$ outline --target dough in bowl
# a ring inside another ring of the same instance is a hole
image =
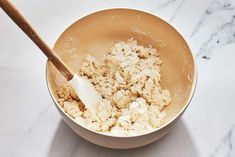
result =
[[[109,52],[105,53],[103,62],[98,62],[93,56],[87,56],[78,72],[78,74],[90,80],[102,97],[102,101],[97,104],[92,112],[83,105],[70,86],[66,83],[58,88],[57,93],[59,98],[58,101],[66,113],[73,118],[79,124],[96,131],[119,136],[127,136],[138,135],[149,132],[161,126],[163,123],[165,115],[164,108],[171,103],[171,97],[170,93],[167,89],[163,89],[160,84],[161,76],[161,67],[162,63],[158,51],[150,46],[146,47],[139,45],[136,40],[132,38],[127,41],[116,43]]]

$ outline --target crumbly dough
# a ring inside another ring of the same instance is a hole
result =
[[[113,135],[122,136],[139,135],[150,131],[162,125],[165,116],[164,109],[171,101],[170,91],[162,88],[160,84],[161,74],[160,72],[162,63],[160,59],[157,50],[151,47],[145,47],[138,45],[136,39],[129,39],[128,41],[116,43],[112,49],[104,55],[104,62],[102,63],[98,62],[94,57],[88,55],[79,71],[80,75],[90,80],[94,85],[97,90],[102,96],[103,100],[95,106],[95,113],[91,112],[83,105],[70,86],[66,84],[62,85],[57,91],[59,97],[58,101],[66,113],[67,112],[79,124],[99,132],[106,132]]]

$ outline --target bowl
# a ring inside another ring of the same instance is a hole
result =
[[[110,135],[100,132],[93,131],[78,124],[61,108],[57,101],[58,98],[56,92],[57,87],[66,81],[64,78],[48,60],[46,70],[47,85],[52,98],[59,112],[69,127],[81,137],[95,144],[109,148],[124,149],[134,148],[146,145],[155,141],[167,134],[186,109],[193,95],[196,84],[197,77],[196,66],[194,59],[189,47],[181,35],[169,24],[158,17],[142,11],[127,9],[110,9],[96,12],[86,16],[80,19],[67,28],[58,39],[55,44],[53,49],[74,72],[78,71],[87,54],[89,54],[101,60],[104,53],[108,51],[116,42],[124,41],[133,38],[137,39],[138,43],[145,46],[151,45],[159,51],[161,59],[163,63],[162,68],[162,74],[161,83],[162,87],[169,90],[172,96],[172,103],[165,109],[166,117],[163,125],[151,132],[136,136],[129,136],[125,137]]]

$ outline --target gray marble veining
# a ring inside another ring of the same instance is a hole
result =
[[[228,131],[228,132],[221,141],[215,149],[213,153],[209,156],[212,157],[223,157],[221,156],[228,157],[234,157],[235,155],[235,148],[234,150],[235,142],[235,125],[233,125]]]
[[[201,38],[201,36],[200,32],[206,33],[206,31],[209,35],[204,40],[201,44],[197,57],[199,57],[205,59],[210,59],[214,50],[219,47],[235,42],[235,3],[234,1],[222,0],[217,0],[211,2],[205,12],[202,16],[201,19],[196,26],[195,29],[190,36],[192,38]]]
[[[170,5],[170,4],[174,4],[176,2],[180,0],[166,0],[159,4],[159,7],[158,5],[157,9],[161,9],[166,7]]]
[[[169,22],[172,22],[177,14],[181,7],[184,3],[186,0],[182,0],[178,5],[176,9],[173,14],[169,20]]]

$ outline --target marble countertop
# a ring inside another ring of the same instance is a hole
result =
[[[235,157],[235,151],[235,49],[235,0],[162,0],[156,1],[152,0],[138,1],[103,1],[95,2],[90,0],[86,1],[78,0],[42,0],[38,1],[26,0],[13,0],[13,1],[38,31],[41,36],[52,46],[55,41],[62,31],[72,23],[83,16],[95,11],[108,8],[121,7],[138,9],[146,11],[156,15],[167,21],[175,27],[185,38],[189,44],[196,59],[198,67],[198,82],[196,91],[192,101],[182,118],[171,132],[159,141],[145,147],[129,150],[115,150],[103,148],[90,143],[82,139],[78,136],[63,122],[50,97],[46,86],[45,75],[45,65],[46,59],[39,50],[0,9],[0,156],[5,157],[65,157],[69,156],[73,157],[77,156],[88,157],[96,156],[105,157],[130,157],[147,156],[169,157],[173,156],[188,157],[200,156],[205,157]]]

